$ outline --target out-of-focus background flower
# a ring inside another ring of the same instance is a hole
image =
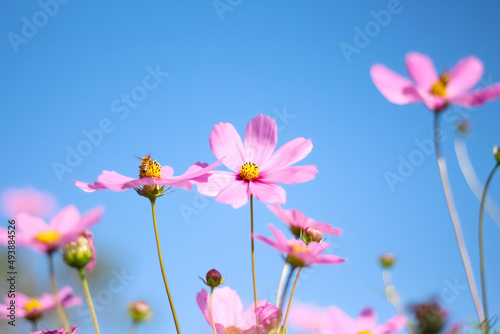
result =
[[[49,0],[14,2],[3,0],[1,6],[0,79],[1,189],[30,186],[54,194],[60,208],[74,203],[82,213],[100,204],[107,207],[102,221],[93,228],[98,255],[97,270],[88,275],[103,333],[122,333],[128,330],[127,303],[140,298],[149,302],[156,316],[138,332],[174,331],[159,268],[148,201],[131,191],[85,193],[73,185],[73,180],[94,181],[104,168],[137,178],[138,156],[148,155],[182,173],[195,161],[214,162],[207,139],[214,123],[231,122],[242,135],[247,122],[259,113],[273,117],[279,126],[278,146],[296,137],[312,138],[314,149],[302,164],[315,164],[319,171],[314,181],[286,187],[287,195],[285,209],[296,208],[307,216],[343,228],[344,235],[327,237],[334,253],[349,260],[345,264],[303,270],[294,301],[326,307],[335,304],[352,317],[368,305],[374,308],[383,322],[396,314],[386,301],[377,257],[384,252],[394,252],[399,259],[392,276],[404,302],[419,303],[435,296],[448,309],[451,321],[466,320],[475,314],[441,187],[432,146],[432,114],[420,104],[400,106],[389,103],[372,84],[368,70],[375,63],[382,63],[405,76],[404,55],[411,50],[430,55],[439,71],[452,68],[459,59],[473,54],[484,62],[483,86],[500,81],[500,27],[498,2],[388,0],[367,2],[222,0],[191,2],[172,1],[120,2]],[[157,200],[157,213],[167,271],[181,327],[185,333],[211,333],[196,304],[195,295],[204,287],[198,276],[215,267],[227,278],[225,285],[237,290],[245,306],[253,301],[249,245],[249,207],[235,209],[193,192],[178,190]],[[452,107],[443,118],[443,145],[470,255],[479,280],[477,229],[479,202],[469,189],[454,155],[455,124],[463,117],[470,119],[471,130],[467,143],[472,164],[483,183],[495,162],[490,149],[499,143],[500,101],[475,109]],[[500,229],[488,215],[485,224],[485,245],[490,314],[500,315],[500,270],[498,263]],[[46,258],[30,250],[18,249],[19,290],[35,296],[49,289]],[[256,251],[259,298],[274,300],[283,264],[275,250],[257,242]],[[263,203],[255,203],[256,233],[270,236],[267,223],[286,228]],[[71,285],[81,294],[77,273],[58,259],[56,266],[60,286]],[[67,312],[83,333],[92,332],[91,316],[84,304]],[[1,333],[26,333],[31,327],[20,319],[15,331],[1,321]],[[489,194],[500,202],[499,180],[494,178]],[[40,324],[59,329],[56,318],[44,318]],[[1,262],[0,273],[6,276],[6,263]],[[6,293],[6,284],[0,284],[0,295]],[[2,227],[7,225],[8,214],[4,213]]]

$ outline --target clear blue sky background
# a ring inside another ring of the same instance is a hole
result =
[[[424,161],[392,191],[383,174],[397,171],[400,161],[419,149],[414,140],[431,139],[433,115],[422,105],[399,106],[389,103],[372,84],[368,71],[373,63],[383,63],[405,76],[404,55],[415,50],[432,56],[439,71],[451,68],[460,58],[474,54],[484,62],[486,81],[500,81],[500,38],[499,3],[492,1],[400,1],[397,14],[347,59],[339,46],[342,42],[355,46],[356,26],[363,30],[375,19],[370,12],[388,8],[389,1],[233,1],[232,9],[219,16],[211,1],[69,1],[44,23],[40,4],[35,1],[1,1],[0,131],[2,136],[1,188],[30,185],[56,194],[61,207],[74,203],[82,212],[103,204],[106,209],[102,222],[93,229],[100,258],[98,272],[90,275],[90,283],[100,309],[99,316],[103,333],[123,333],[130,328],[125,306],[131,299],[149,300],[156,314],[153,320],[139,328],[139,333],[174,332],[174,328],[158,265],[149,202],[132,191],[85,193],[73,185],[73,180],[93,181],[105,169],[136,177],[138,161],[133,157],[151,153],[160,163],[172,166],[179,174],[196,161],[214,162],[208,140],[213,124],[230,121],[242,135],[248,121],[259,113],[273,117],[279,125],[279,146],[296,137],[312,138],[314,149],[302,164],[315,164],[319,171],[315,180],[304,184],[285,186],[288,200],[284,208],[297,208],[309,216],[342,228],[344,236],[332,238],[335,253],[350,260],[346,264],[306,270],[296,293],[296,300],[326,307],[335,304],[354,317],[364,306],[373,306],[384,320],[396,314],[384,297],[380,270],[375,259],[383,252],[395,252],[399,260],[393,279],[405,302],[419,302],[446,294],[451,319],[465,321],[475,314],[458,251],[433,155],[425,155]],[[204,286],[197,276],[215,267],[228,277],[225,284],[238,291],[246,307],[252,302],[248,205],[238,210],[180,189],[158,200],[157,210],[167,271],[181,325],[185,333],[211,333],[198,308],[194,296]],[[454,155],[453,140],[457,110],[451,110],[453,121],[443,122],[446,138],[442,146],[449,162],[450,176],[477,280],[479,279],[477,229],[479,203],[466,184]],[[490,149],[500,142],[498,131],[500,101],[466,112],[474,129],[466,141],[479,178],[485,180],[494,163]],[[500,315],[499,228],[488,215],[484,224],[491,314]],[[259,297],[273,300],[282,267],[281,257],[272,249],[259,243],[256,250]],[[111,130],[59,179],[53,169],[54,162],[66,165],[67,149],[76,149],[86,139],[83,132],[98,128],[103,121]],[[28,277],[37,278],[28,289],[36,294],[49,289],[45,258],[28,250],[19,253]],[[127,113],[121,94],[139,94],[149,68],[170,73]],[[285,227],[262,203],[255,203],[256,232],[269,235],[267,224]],[[32,23],[34,15],[40,27],[15,48],[9,40],[9,32],[21,36],[25,18]],[[69,313],[85,334],[93,331],[84,306]],[[59,284],[70,284],[81,291],[75,274],[58,260]],[[133,277],[110,290],[115,270]],[[499,179],[494,179],[490,194],[500,201]],[[28,333],[28,323],[20,322],[14,333]],[[196,211],[187,220],[180,211],[187,206]],[[41,323],[49,327],[58,326],[55,317]],[[456,282],[459,286],[454,296],[448,286]]]

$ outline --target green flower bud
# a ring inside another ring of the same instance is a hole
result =
[[[212,289],[221,285],[224,283],[225,279],[220,273],[220,272],[215,269],[211,269],[213,270],[208,271],[206,275],[206,281],[204,280],[200,277],[204,283]]]
[[[493,149],[493,152],[495,159],[496,157],[497,163],[500,163],[500,151],[498,147],[499,146],[495,146]]]
[[[148,303],[142,300],[138,300],[133,302],[128,305],[128,310],[131,317],[134,322],[145,322],[151,319],[153,314],[153,313]]]
[[[380,263],[384,269],[389,269],[393,267],[395,265],[396,261],[394,254],[390,253],[385,253],[380,256],[379,261]]]
[[[77,269],[81,269],[85,267],[92,259],[93,254],[88,239],[84,236],[79,236],[77,240],[69,243],[64,246],[63,255],[63,259],[68,265]]]
[[[415,305],[413,308],[414,313],[417,320],[417,327],[418,333],[427,334],[437,334],[441,331],[445,324],[447,319],[447,314],[446,310],[442,309],[438,303],[432,301],[431,302]]]

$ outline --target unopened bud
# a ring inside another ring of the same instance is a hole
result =
[[[495,146],[493,149],[493,152],[495,159],[496,157],[497,163],[500,163],[500,151],[498,147],[499,146]]]
[[[446,310],[442,309],[438,303],[432,301],[427,303],[419,304],[413,307],[414,313],[417,320],[418,332],[424,334],[436,334],[440,332],[444,326],[446,321],[447,315]]]
[[[307,243],[312,242],[310,241],[321,242],[323,239],[322,232],[319,230],[313,227],[307,227],[305,230],[305,234],[308,239],[310,238],[309,242],[305,241]]]
[[[469,134],[470,130],[470,124],[468,121],[464,120],[463,120],[459,122],[457,126],[457,131],[460,135],[464,136],[468,134]]]
[[[131,317],[134,322],[145,322],[151,319],[153,314],[153,313],[148,303],[142,300],[138,300],[133,302],[128,305],[128,310]]]
[[[380,256],[379,261],[382,266],[384,269],[388,269],[392,268],[395,264],[396,262],[395,255],[391,253],[385,253]]]
[[[224,279],[220,273],[220,272],[215,269],[211,269],[213,270],[208,271],[206,275],[206,281],[204,280],[200,277],[206,285],[210,287],[212,289],[219,286],[223,284],[225,279]]]
[[[68,265],[77,269],[82,269],[92,260],[93,256],[91,246],[88,239],[84,235],[80,235],[77,240],[69,243],[64,246],[63,257],[64,260]]]

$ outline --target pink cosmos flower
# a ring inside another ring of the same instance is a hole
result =
[[[328,323],[325,329],[320,331],[323,334],[358,334],[362,333],[369,334],[385,334],[396,333],[400,331],[405,327],[407,321],[406,316],[398,315],[381,324],[377,325],[377,316],[373,309],[369,308],[364,308],[356,319],[351,318],[338,308],[336,307],[331,307],[328,311]]]
[[[299,211],[295,209],[285,210],[277,204],[269,205],[268,204],[268,208],[279,218],[287,225],[289,226],[293,233],[297,236],[295,231],[299,230],[304,230],[308,227],[314,228],[318,230],[324,234],[335,235],[341,235],[343,231],[339,228],[333,227],[326,223],[318,222],[311,218],[307,217]]]
[[[477,106],[486,102],[500,97],[500,84],[496,84],[483,89],[470,92],[469,90],[478,83],[483,73],[483,65],[481,61],[473,56],[461,59],[453,69],[438,76],[431,59],[425,55],[417,53],[409,53],[406,57],[406,68],[413,82],[395,73],[381,64],[373,65],[370,72],[373,82],[380,91],[390,102],[398,104],[406,104],[414,102],[422,102],[430,109],[434,111],[442,111],[449,103],[469,107]]]
[[[292,327],[308,332],[316,333],[320,333],[322,329],[326,328],[328,324],[328,309],[318,307],[314,305],[304,304],[295,302],[290,312],[289,323]]]
[[[322,254],[330,245],[324,241],[320,243],[313,241],[306,245],[306,244],[303,240],[291,239],[287,239],[282,231],[277,229],[270,223],[269,226],[276,239],[276,241],[266,237],[254,234],[254,238],[263,242],[288,255],[286,261],[294,267],[300,267],[307,266],[311,264],[338,264],[344,262],[346,260],[332,254]]]
[[[5,319],[10,318],[12,311],[12,305],[15,305],[15,316],[18,318],[26,318],[32,320],[37,319],[45,313],[56,309],[56,303],[52,294],[45,293],[39,298],[31,298],[21,293],[17,292],[15,298],[10,298],[6,295],[4,299],[5,304],[0,304],[0,318]],[[63,307],[68,308],[81,304],[83,298],[73,296],[73,292],[71,287],[67,286],[58,291],[58,295]]]
[[[143,186],[154,186],[152,185],[178,187],[191,191],[193,183],[201,183],[206,182],[211,174],[209,172],[214,168],[220,165],[222,161],[218,161],[211,165],[199,162],[191,166],[184,174],[177,176],[173,176],[174,172],[173,168],[169,166],[160,166],[158,172],[151,177],[145,176],[138,178],[132,178],[121,175],[114,171],[105,171],[99,176],[97,181],[92,184],[85,183],[80,181],[73,181],[78,187],[87,192],[92,192],[96,190],[103,190],[107,189],[117,191],[122,191]]]
[[[95,224],[100,220],[103,213],[103,208],[99,207],[92,210],[81,216],[77,208],[73,205],[69,205],[54,216],[48,225],[43,219],[25,213],[21,213],[15,218],[16,224],[16,229],[15,240],[18,245],[28,246],[45,253],[51,253],[68,242],[73,241],[87,229]],[[6,228],[0,227],[0,244],[7,245],[10,239]]]
[[[247,203],[252,194],[261,202],[278,203],[286,203],[286,194],[284,189],[275,183],[295,184],[312,180],[317,172],[315,165],[301,166],[290,166],[306,157],[312,150],[311,139],[297,138],[287,143],[274,152],[277,142],[277,123],[269,117],[260,114],[249,122],[246,129],[243,142],[231,123],[220,123],[214,127],[210,135],[211,150],[218,159],[222,159],[225,166],[232,171],[215,171],[207,183],[198,185],[198,191],[202,194],[208,196],[214,196],[217,201],[230,204],[235,208],[241,207]]]
[[[31,187],[26,187],[24,188],[7,188],[2,194],[1,204],[2,206],[2,210],[8,217],[13,217],[22,212],[24,212],[38,216],[46,217],[52,214],[55,210],[57,206],[57,200],[49,193],[40,191]]]
[[[66,334],[64,328],[60,328],[62,329],[51,331],[38,331],[30,333],[31,334]],[[71,331],[72,334],[76,333],[77,327],[73,327]]]
[[[268,333],[279,325],[281,321],[281,311],[273,305],[264,300],[259,301],[257,310],[253,305],[243,312],[243,305],[237,293],[228,287],[224,287],[219,289],[215,289],[213,293],[212,302],[214,320],[217,334],[235,333],[248,334],[264,334]],[[210,293],[203,289],[197,295],[197,303],[205,318],[209,325],[212,326],[210,311]],[[258,332],[256,329],[256,314],[258,317],[259,325]]]

